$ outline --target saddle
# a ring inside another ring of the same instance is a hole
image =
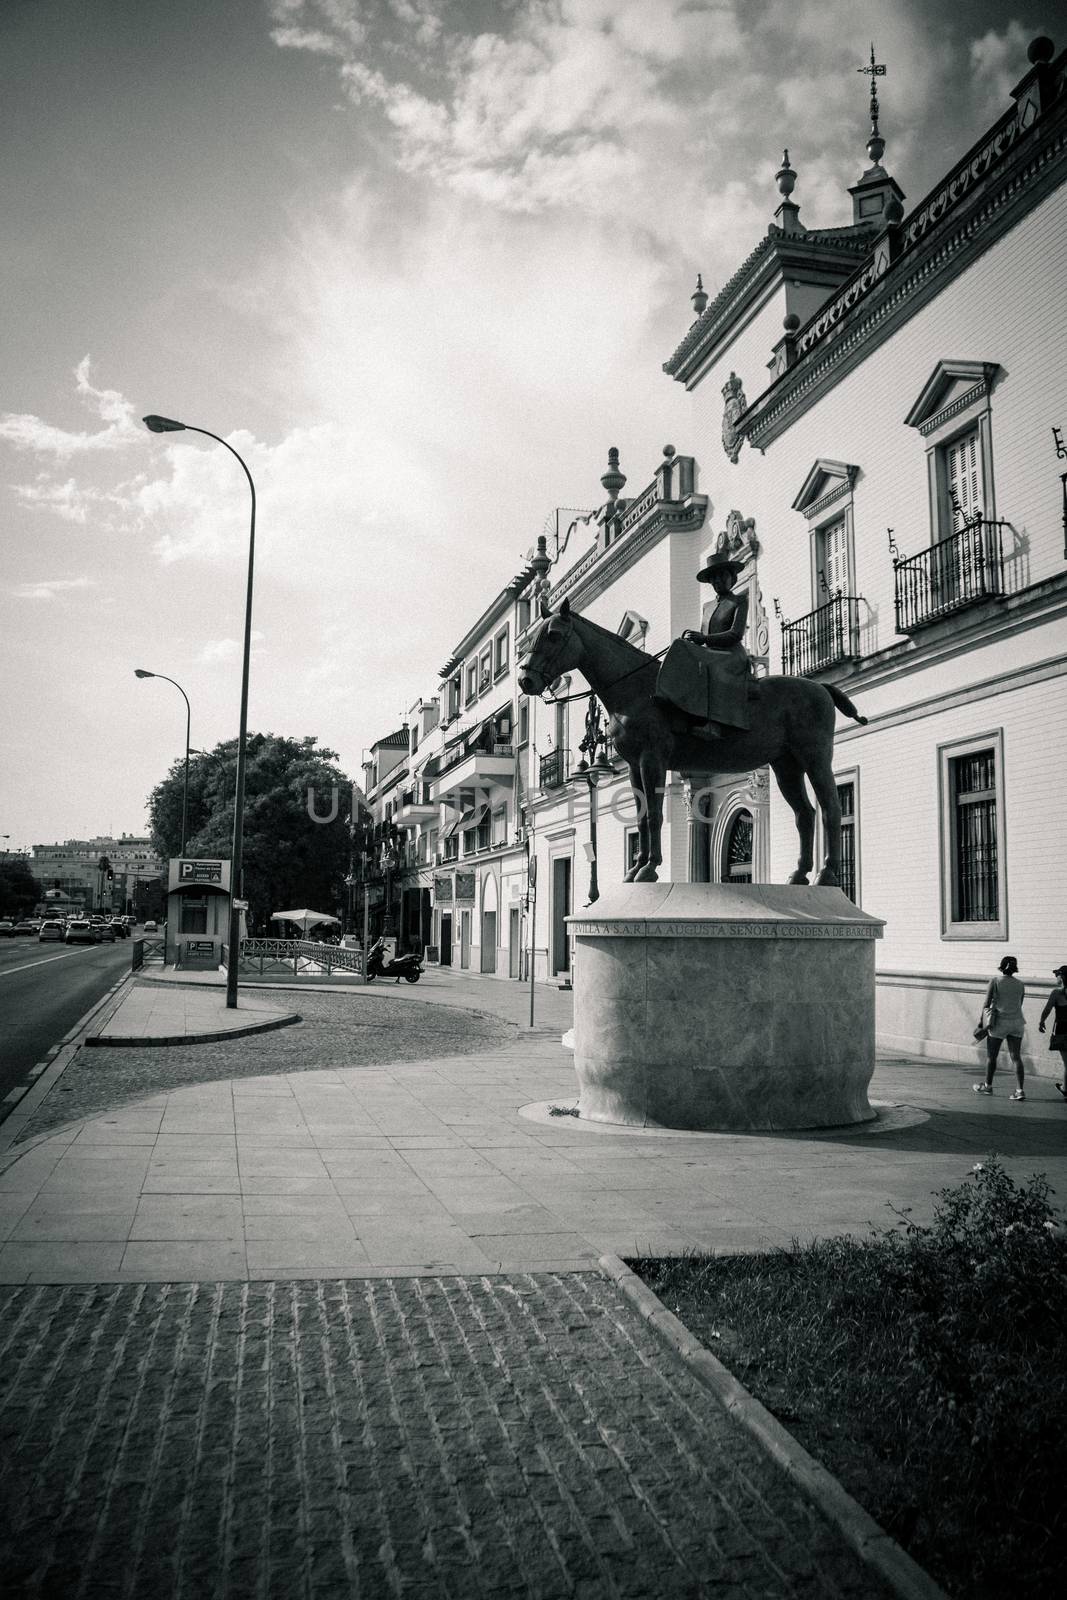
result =
[[[660,666],[654,696],[660,704],[675,709],[694,722],[715,722],[734,729],[745,730],[749,727],[749,702],[759,695],[751,660],[742,649],[717,652],[679,638],[672,643]]]

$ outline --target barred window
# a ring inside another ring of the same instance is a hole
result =
[[[998,916],[998,876],[996,770],[995,753],[990,749],[955,758],[952,763],[953,800],[955,827],[953,874],[954,882],[953,906],[954,920],[964,922],[995,921]]]
[[[839,876],[841,889],[851,901],[858,904],[856,867],[857,855],[857,843],[856,788],[853,780],[837,783],[837,793],[841,810],[841,835]]]
[[[752,879],[753,845],[753,819],[749,810],[740,810],[731,824],[727,840],[724,880],[737,883],[750,883]]]
[[[984,737],[941,747],[942,932],[944,937],[993,940],[1007,938],[1007,912],[1004,864],[1004,784],[1002,735],[999,731]]]

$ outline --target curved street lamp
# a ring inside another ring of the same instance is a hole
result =
[[[164,675],[152,672],[146,669],[136,668],[133,674],[139,679],[157,678],[172,684],[181,693],[186,705],[186,731],[182,815],[180,856],[184,857],[186,848],[187,828],[187,814],[190,744],[190,709],[188,697],[183,688],[174,680]]]
[[[256,504],[255,485],[247,465],[237,451],[222,438],[208,430],[157,415],[151,414],[142,418],[150,432],[194,431],[217,442],[234,456],[245,474],[251,494],[251,509],[244,633],[240,718],[235,789],[235,802],[231,864],[231,890],[226,999],[227,1008],[235,1009],[237,1005],[240,931],[240,913],[235,902],[243,896],[243,823],[248,693],[253,583]]]

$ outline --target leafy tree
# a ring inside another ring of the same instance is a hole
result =
[[[18,857],[10,857],[0,862],[0,913],[20,918],[30,914],[42,897],[42,887],[32,874],[26,859]]]
[[[268,931],[271,913],[301,905],[333,914],[344,901],[344,879],[349,868],[349,811],[353,784],[337,765],[337,752],[317,747],[317,737],[294,739],[269,734],[250,734],[247,739],[243,841],[244,897],[249,902],[248,925]],[[231,855],[238,741],[230,740],[190,759],[186,856],[228,859]],[[150,825],[155,844],[166,860],[180,851],[184,758],[177,760],[149,798]],[[309,813],[309,791],[317,817],[329,818],[337,788],[336,816],[318,822]]]

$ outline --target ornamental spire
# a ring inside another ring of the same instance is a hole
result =
[[[873,165],[878,166],[884,153],[885,141],[880,134],[878,122],[880,110],[877,92],[877,77],[887,75],[887,66],[876,62],[874,45],[872,40],[869,65],[855,70],[870,77],[870,94],[869,109],[871,128],[866,147],[868,155]]]

